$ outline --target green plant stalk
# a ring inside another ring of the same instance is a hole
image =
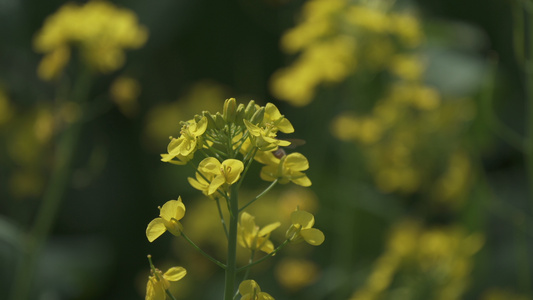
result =
[[[224,300],[232,300],[234,295],[235,282],[236,272],[237,274],[236,261],[237,235],[238,217],[239,213],[237,187],[233,184],[231,188],[229,200],[230,218],[228,244],[227,258],[225,274],[225,281]]]
[[[226,266],[222,263],[211,256],[205,252],[199,247],[183,232],[181,232],[182,237],[196,250],[205,257],[223,269],[226,269]]]
[[[17,267],[12,288],[11,297],[12,300],[24,300],[29,298],[33,283],[35,273],[41,253],[53,224],[61,203],[66,188],[68,184],[71,171],[71,166],[75,152],[76,146],[80,137],[81,127],[81,120],[77,120],[76,122],[67,127],[58,139],[56,154],[56,162],[46,189],[33,226],[23,242],[24,249]],[[91,75],[88,70],[82,70],[80,76],[73,90],[73,99],[80,105],[86,101],[87,96],[91,84]]]
[[[526,126],[526,149],[525,156],[527,172],[527,178],[529,194],[530,208],[533,212],[533,38],[530,37],[533,33],[533,12],[530,6],[524,5],[525,19],[524,36],[527,54],[527,58],[525,61],[525,93],[527,106],[525,119],[527,123]],[[524,243],[522,247],[523,248],[525,260],[521,263],[522,267],[522,285],[526,292],[531,292],[531,275],[529,267],[529,263],[526,237],[524,234]],[[525,227],[530,227],[529,220],[525,220]]]
[[[290,239],[287,239],[279,246],[273,251],[272,252],[253,262],[248,264],[248,265],[241,267],[237,269],[237,272],[240,272],[244,270],[249,270],[252,266],[256,265],[273,256],[287,245],[290,241]]]

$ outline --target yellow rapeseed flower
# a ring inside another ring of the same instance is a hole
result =
[[[184,164],[191,159],[199,144],[200,137],[203,135],[207,128],[207,117],[202,117],[198,122],[193,119],[183,123],[183,125],[180,132],[181,134],[179,138],[172,138],[167,148],[168,154],[161,154],[162,158],[161,160],[165,162],[171,162],[177,164]]]
[[[268,225],[260,229],[255,223],[255,218],[246,212],[243,212],[241,215],[238,228],[238,243],[243,247],[254,251],[258,249],[266,253],[271,253],[274,249],[273,243],[269,239],[271,232],[280,226],[280,222],[276,222]]]
[[[250,134],[252,144],[262,151],[269,151],[274,150],[278,148],[278,146],[286,146],[290,145],[290,142],[282,140],[278,140],[276,137],[277,127],[271,123],[267,123],[265,127],[261,127],[253,124],[248,121],[249,120],[244,119],[243,121]]]
[[[57,12],[46,19],[42,28],[36,35],[34,41],[34,50],[40,53],[44,53],[45,57],[39,67],[39,76],[45,80],[49,80],[60,74],[68,59],[68,46],[73,45],[78,46],[84,61],[96,71],[104,73],[113,71],[121,67],[124,63],[124,49],[135,49],[141,47],[146,42],[148,34],[147,29],[139,24],[136,15],[131,10],[118,8],[111,3],[104,1],[90,1],[83,5],[68,3],[62,6]]]
[[[160,236],[167,230],[174,235],[177,236],[181,235],[182,226],[179,220],[182,219],[185,213],[185,207],[180,196],[177,200],[171,200],[165,203],[163,207],[159,207],[160,211],[159,217],[152,220],[148,225],[146,231],[146,235],[149,241],[152,242]]]
[[[299,153],[291,153],[279,159],[274,156],[271,152],[266,152],[262,154],[266,157],[261,159],[261,162],[267,164],[261,170],[260,176],[264,180],[269,181],[273,181],[277,179],[283,184],[291,182],[304,187],[311,186],[311,181],[302,171],[309,169],[309,164],[306,157]]]
[[[286,236],[292,242],[299,242],[304,240],[311,245],[316,246],[320,245],[324,242],[325,238],[324,234],[319,230],[315,228],[312,228],[315,222],[314,217],[311,213],[305,211],[297,210],[291,214],[291,220],[292,224],[287,231]]]
[[[213,195],[219,187],[226,183],[231,185],[238,181],[240,175],[244,169],[244,165],[240,160],[234,159],[229,159],[225,160],[221,163],[215,157],[208,157],[201,161],[198,167],[198,170],[196,174],[196,179],[189,177],[188,180],[193,187],[201,191],[206,195]]]
[[[265,111],[263,121],[263,125],[271,124],[273,126],[278,130],[284,133],[293,133],[294,129],[290,121],[283,116],[275,105],[271,103],[267,103],[265,107]]]
[[[239,293],[242,295],[241,300],[274,300],[274,298],[270,295],[268,293],[262,292],[258,284],[253,280],[244,280],[239,286]]]
[[[150,275],[147,283],[145,300],[166,300],[166,291],[170,286],[170,281],[179,281],[186,275],[187,271],[182,267],[172,267],[164,273],[156,268],[152,269],[152,275]]]

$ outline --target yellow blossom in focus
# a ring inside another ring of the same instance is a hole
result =
[[[246,280],[242,282],[241,282],[239,286],[239,293],[242,295],[241,300],[274,300],[274,298],[270,295],[268,293],[262,292],[258,284],[253,280]]]
[[[177,236],[181,235],[182,226],[180,222],[179,222],[183,217],[185,213],[185,207],[180,196],[177,200],[171,200],[167,202],[160,208],[160,212],[159,217],[152,220],[148,225],[146,231],[146,235],[149,241],[152,242],[160,236],[167,230],[174,235]]]
[[[246,212],[243,212],[241,215],[238,226],[238,237],[237,235],[238,243],[243,247],[249,249],[253,251],[260,250],[266,253],[271,253],[274,249],[273,243],[269,240],[271,232],[280,226],[280,222],[276,222],[268,225],[260,229],[255,223],[255,218]]]
[[[294,129],[290,121],[283,116],[275,105],[271,103],[267,103],[265,106],[265,111],[263,120],[262,125],[265,126],[269,125],[269,124],[278,130],[284,133],[293,133]]]
[[[152,275],[150,275],[147,283],[145,300],[164,300],[167,298],[166,291],[170,286],[170,281],[176,282],[182,279],[186,275],[187,271],[182,267],[172,267],[164,273],[158,269],[152,269]]]
[[[292,242],[299,242],[304,240],[311,245],[316,246],[320,245],[324,242],[325,238],[324,234],[319,230],[315,228],[312,228],[315,222],[314,217],[311,213],[305,211],[297,210],[291,214],[291,220],[292,224],[286,233],[286,237]]]
[[[112,101],[117,105],[122,114],[128,117],[133,117],[138,113],[139,107],[137,100],[141,91],[139,82],[135,79],[130,77],[121,76],[116,79],[113,82],[110,89],[110,93]]]
[[[291,153],[282,157],[281,159],[277,158],[270,152],[265,152],[264,155],[266,155],[268,160],[261,161],[267,164],[261,170],[260,177],[266,181],[273,181],[278,179],[280,184],[284,184],[291,182],[304,187],[311,186],[311,181],[302,171],[309,169],[309,164],[306,157],[299,153]]]
[[[175,163],[180,164],[185,163],[189,158],[197,149],[201,136],[203,135],[207,128],[207,121],[206,117],[202,117],[199,121],[195,121],[194,119],[184,122],[180,132],[181,134],[179,138],[172,138],[167,148],[168,154],[162,154],[162,161],[167,162],[171,162],[174,158],[178,158],[178,162],[174,161]]]
[[[252,144],[260,150],[263,151],[269,151],[274,150],[278,148],[278,146],[286,146],[290,145],[290,142],[282,140],[277,140],[276,135],[277,127],[271,124],[267,123],[265,127],[257,126],[244,119],[244,123],[250,134]]]
[[[57,12],[46,19],[42,28],[36,35],[34,39],[34,47],[35,51],[46,54],[39,68],[39,76],[45,80],[49,80],[60,74],[68,59],[68,45],[74,45],[79,46],[81,55],[88,65],[99,72],[106,73],[116,70],[124,64],[124,49],[136,49],[145,44],[148,35],[147,29],[139,25],[136,15],[131,11],[127,9],[118,8],[111,3],[104,1],[90,1],[83,5],[68,3],[62,6]]]
[[[244,165],[240,160],[234,159],[230,159],[224,160],[221,164],[215,157],[208,157],[201,161],[198,167],[198,171],[196,173],[196,179],[188,178],[189,183],[195,188],[201,191],[206,195],[212,195],[224,184],[233,184],[239,180],[240,175],[244,169]]]

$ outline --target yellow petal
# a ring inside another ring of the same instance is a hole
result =
[[[275,105],[271,103],[267,103],[265,107],[265,117],[264,117],[266,120],[273,121],[279,120],[282,116],[278,109]]]
[[[172,267],[163,274],[163,276],[166,280],[173,281],[178,281],[180,280],[185,276],[187,272],[185,268],[181,267]]]
[[[279,176],[278,173],[278,166],[276,165],[269,165],[262,167],[260,175],[261,179],[262,179],[266,181],[272,181],[276,180]]]
[[[222,164],[222,165],[224,172],[225,180],[228,184],[232,184],[234,183],[239,179],[240,175],[244,169],[244,165],[243,164],[240,160],[234,159],[226,159]]]
[[[256,226],[255,222],[255,218],[253,216],[246,212],[243,212],[241,215],[239,224],[243,229],[244,230],[249,233],[253,233],[254,230]]]
[[[281,224],[280,222],[277,222],[267,225],[260,230],[258,234],[258,236],[265,236],[270,233],[274,230],[278,228]]]
[[[239,286],[239,291],[243,296],[248,294],[252,294],[253,296],[254,291],[257,295],[260,291],[260,288],[258,284],[253,280],[246,280],[242,282],[241,282]]]
[[[308,161],[306,157],[299,153],[295,152],[290,154],[285,157],[284,163],[284,167],[294,171],[303,171],[308,169],[309,165]]]
[[[307,187],[312,185],[312,183],[310,179],[302,173],[303,176],[295,178],[291,178],[291,181],[296,184],[305,187]]]
[[[274,251],[274,247],[273,243],[269,240],[268,240],[264,242],[260,249],[262,251],[268,254]]]
[[[160,217],[161,217],[166,220],[169,221],[173,219],[179,220],[184,217],[185,211],[185,207],[180,197],[179,196],[178,200],[171,200],[166,202],[162,207],[160,211]]]
[[[204,115],[197,123],[192,124],[189,128],[190,131],[192,135],[196,136],[200,136],[201,135],[206,131],[207,127],[208,124],[207,119]]]
[[[248,120],[244,119],[243,121],[248,130],[251,135],[256,136],[260,136],[261,132],[261,128],[249,122]]]
[[[146,235],[150,243],[151,242],[152,242],[160,236],[166,231],[166,228],[164,224],[164,220],[160,218],[156,218],[150,222],[147,227],[146,231]]]
[[[281,132],[286,133],[293,133],[294,131],[294,129],[292,125],[288,119],[283,118],[276,126]]]
[[[212,157],[208,157],[201,161],[198,167],[198,171],[202,172],[203,174],[207,173],[208,174],[214,174],[216,175],[221,173],[220,168],[221,164],[216,158]]]
[[[324,242],[325,238],[324,234],[319,230],[314,228],[310,228],[306,229],[302,229],[299,234],[303,237],[306,242],[314,246],[318,246]]]
[[[208,195],[210,195],[214,194],[219,187],[225,183],[225,177],[222,175],[217,175],[211,182],[209,185],[207,192]]]
[[[291,220],[293,224],[297,224],[300,225],[303,229],[307,228],[311,228],[314,224],[314,217],[311,213],[304,211],[296,210],[298,211],[294,211],[291,215]]]
[[[149,279],[147,283],[146,291],[146,295],[145,300],[155,300],[157,296],[157,294],[152,277],[149,277]]]

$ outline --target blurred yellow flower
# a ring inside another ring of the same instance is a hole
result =
[[[301,154],[294,152],[282,157],[281,159],[276,158],[271,152],[262,153],[268,158],[260,161],[264,163],[268,164],[261,169],[260,177],[266,181],[273,181],[278,179],[280,184],[285,184],[289,182],[292,182],[298,185],[306,187],[312,184],[310,179],[302,172],[309,168],[309,164],[307,158]]]
[[[152,275],[150,275],[147,283],[145,300],[165,300],[167,296],[166,293],[170,286],[170,281],[176,282],[182,279],[186,275],[187,271],[182,267],[172,267],[164,273],[158,269],[152,269]]]
[[[246,280],[242,282],[241,282],[239,286],[239,293],[242,295],[241,300],[274,300],[274,298],[267,293],[263,292],[261,292],[261,290],[258,284],[253,280]]]
[[[276,222],[268,225],[260,229],[255,223],[255,218],[246,212],[243,212],[241,215],[238,226],[238,243],[243,247],[249,249],[253,251],[260,250],[266,253],[271,253],[274,249],[273,243],[269,240],[271,232],[280,226],[280,222]]]
[[[286,237],[292,242],[299,242],[304,240],[311,245],[316,246],[320,245],[324,242],[325,238],[324,234],[319,230],[315,228],[312,228],[315,222],[314,217],[311,213],[305,211],[297,210],[291,214],[291,220],[292,224],[289,228],[286,233]]]
[[[105,73],[113,71],[121,67],[124,63],[124,49],[135,49],[141,47],[146,42],[148,35],[147,29],[139,25],[136,15],[131,10],[118,8],[111,3],[104,1],[90,1],[83,5],[68,3],[62,6],[57,12],[46,19],[42,28],[36,35],[34,39],[34,50],[45,55],[38,70],[38,74],[43,80],[50,80],[60,74],[69,58],[68,45],[74,45],[79,46],[81,55],[88,65],[99,72]]]
[[[472,259],[474,254],[480,250],[484,242],[483,237],[478,234],[468,234],[458,227],[453,226],[425,228],[418,222],[407,220],[394,225],[393,229],[389,237],[386,250],[376,261],[373,268],[364,285],[353,294],[351,300],[358,300],[392,298],[395,290],[403,289],[412,298],[417,298],[420,292],[420,286],[414,282],[403,279],[421,275],[425,277],[425,285],[431,293],[424,292],[424,298],[446,300],[461,299],[468,286],[469,278],[473,263]]]
[[[276,265],[275,271],[276,279],[287,289],[292,292],[297,291],[313,283],[318,279],[319,271],[318,266],[313,262],[308,260],[300,259],[291,259],[285,258]]]
[[[179,197],[178,200],[171,200],[165,203],[163,207],[159,207],[160,211],[159,217],[152,220],[148,225],[146,231],[146,235],[149,241],[152,242],[160,236],[167,230],[171,233],[176,236],[180,236],[182,230],[182,226],[179,221],[184,217],[185,211],[185,207],[182,201],[181,197]]]
[[[141,90],[139,82],[133,78],[124,76],[120,76],[114,80],[110,88],[110,95],[112,100],[117,106],[121,113],[128,117],[134,117],[138,113],[139,107],[137,100],[139,96]]]
[[[226,183],[230,185],[238,181],[240,175],[244,169],[244,165],[240,160],[234,159],[230,159],[224,160],[221,164],[215,157],[208,157],[201,161],[196,172],[196,179],[189,177],[188,180],[193,187],[201,191],[206,195],[211,195],[215,193],[219,187]]]

